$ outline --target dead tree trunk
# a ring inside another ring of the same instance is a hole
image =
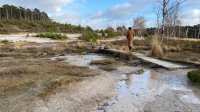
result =
[[[181,30],[179,25],[179,33],[178,34],[180,39],[180,36]]]
[[[196,38],[196,31],[198,30],[195,30],[195,34],[194,38]]]
[[[11,6],[11,11],[10,18],[13,19],[13,13],[12,8]]]
[[[22,14],[20,10],[20,20],[22,20]]]
[[[200,28],[199,26],[198,38],[200,38]]]
[[[188,28],[187,26],[186,35],[186,39],[188,36]]]
[[[26,20],[27,19],[26,10],[24,10],[24,19]]]
[[[9,17],[8,10],[6,8],[6,18],[8,21]]]
[[[163,0],[162,9],[162,37],[161,35],[162,40],[163,40],[165,32],[165,20],[167,12],[166,11],[167,1],[165,0]]]

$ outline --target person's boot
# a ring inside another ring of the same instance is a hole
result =
[[[131,47],[129,45],[129,52],[131,52]]]

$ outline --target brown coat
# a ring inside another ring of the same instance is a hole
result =
[[[134,35],[134,31],[132,30],[128,30],[127,35],[128,45],[129,47],[133,47],[133,43]]]

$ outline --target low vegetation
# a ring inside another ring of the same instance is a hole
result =
[[[43,98],[41,99],[46,99],[50,97],[55,94],[57,93],[55,92],[62,88],[66,86],[67,85],[77,82],[79,82],[83,80],[82,78],[71,78],[67,77],[69,78],[63,78],[58,80],[52,81],[49,82],[45,84],[45,88],[42,90],[44,91],[39,94],[38,93],[38,97]]]
[[[67,36],[61,34],[49,32],[45,33],[38,34],[34,37],[38,37],[49,38],[54,40],[58,40],[67,39]]]
[[[33,21],[26,20],[22,20],[12,19],[14,20],[1,19],[0,24],[0,33],[3,34],[13,33],[24,32],[54,32],[61,33],[59,32],[68,33],[81,33],[88,29],[88,28],[83,27],[81,26],[77,26],[69,24],[62,24],[49,20],[31,20]]]
[[[72,33],[81,33],[88,30],[92,30],[89,26],[83,27],[79,25],[79,26],[68,24],[62,24],[52,21],[46,12],[40,11],[39,9],[35,8],[32,10],[28,8],[14,6],[5,4],[6,5],[1,6],[0,9],[0,19],[1,17],[0,26],[0,33],[9,33],[28,32],[56,32],[61,33],[59,32]]]
[[[79,39],[81,39],[88,42],[94,42],[99,39],[111,38],[119,36],[122,36],[122,33],[114,31],[115,30],[111,30],[111,31],[106,29],[104,32],[103,30],[98,33],[95,31],[85,31],[87,32],[83,33],[83,36]]]
[[[91,65],[107,65],[116,63],[117,62],[113,59],[104,59],[100,60],[95,60],[90,62]]]
[[[187,77],[188,75],[188,77],[192,82],[199,83],[200,85],[200,70],[196,70],[194,71],[188,72]]]
[[[88,42],[95,42],[96,40],[101,38],[101,36],[99,36],[96,32],[88,31],[89,32],[85,32],[82,37],[79,38],[81,39]]]
[[[13,43],[11,41],[4,39],[6,40],[2,40],[1,43],[8,44]]]
[[[98,73],[91,71],[86,67],[81,67],[69,65],[64,62],[49,61],[45,60],[37,59],[30,61],[32,60],[21,60],[17,59],[15,63],[13,59],[4,63],[5,67],[6,65],[6,69],[0,71],[0,79],[0,99],[2,98],[6,98],[13,95],[16,95],[21,92],[24,91],[24,92],[29,91],[29,88],[38,88],[37,85],[39,85],[43,88],[39,91],[35,91],[38,97],[43,98],[48,98],[52,95],[56,94],[59,90],[61,88],[65,87],[70,84],[76,82],[81,81],[85,79],[85,77],[90,77],[98,75],[100,73]],[[16,66],[17,62],[23,64],[20,66]],[[28,65],[30,66],[26,66],[26,64]]]
[[[110,31],[106,31],[104,32],[108,35],[104,36],[107,38],[111,38],[119,36],[122,36],[122,33],[120,32]]]
[[[18,43],[4,44],[0,43],[0,58],[1,56],[0,65],[1,68],[0,73],[0,99],[5,99],[11,96],[16,96],[22,93],[29,95],[32,88],[39,91],[32,91],[33,95],[38,95],[38,97],[45,98],[45,95],[52,95],[56,93],[59,89],[71,83],[83,80],[86,77],[92,77],[100,74],[94,71],[90,71],[88,67],[82,67],[74,66],[70,65],[65,62],[61,61],[55,61],[48,59],[51,57],[55,55],[55,54],[67,52],[70,53],[72,52],[79,53],[79,50],[75,51],[72,49],[77,47],[76,43],[73,42],[68,44],[64,43],[60,43],[55,45],[51,45],[47,48],[48,47],[36,47],[44,44],[32,43],[31,45],[34,47],[28,47],[30,48],[24,47],[31,44],[29,43]]]

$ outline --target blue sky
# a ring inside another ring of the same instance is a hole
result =
[[[72,24],[85,26],[88,25],[95,29],[99,29],[108,27],[109,26],[116,27],[120,25],[131,26],[133,25],[133,18],[137,17],[138,16],[144,16],[146,20],[146,27],[150,27],[155,26],[156,19],[153,6],[154,7],[157,0],[0,0],[0,5],[6,4],[10,4],[14,5],[21,6],[28,8],[37,8],[48,13],[51,18],[55,21],[63,23],[68,23]],[[180,17],[182,22],[182,25],[189,25],[200,24],[200,0],[185,0],[187,1],[183,4],[183,8],[182,8]]]

